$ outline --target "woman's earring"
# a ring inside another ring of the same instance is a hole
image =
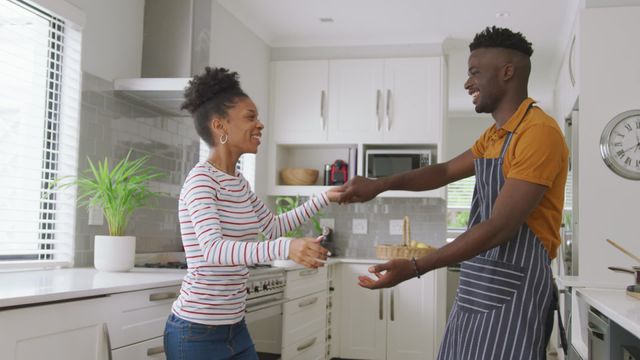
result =
[[[220,143],[222,144],[226,144],[228,141],[228,135],[226,134],[224,134],[220,136]]]

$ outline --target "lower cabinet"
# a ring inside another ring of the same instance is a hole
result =
[[[282,350],[281,360],[325,360],[326,354],[327,297],[327,268],[302,269],[287,271],[287,284],[285,292],[286,301],[283,307]]]
[[[32,360],[36,359],[63,360],[102,360],[165,359],[163,344],[163,333],[166,320],[171,310],[171,305],[178,294],[179,286],[150,289],[109,295],[95,298],[48,304],[28,306],[0,311],[0,360]]]
[[[178,297],[180,286],[173,286],[116,294],[108,296],[109,306],[112,315],[107,323],[109,332],[113,360],[148,359],[165,359],[163,343],[163,334],[166,320],[170,313],[173,301]]]
[[[108,307],[106,297],[58,303],[36,306],[30,306],[0,311],[0,359],[7,360],[31,360],[38,359],[61,360],[106,360],[111,358],[110,353],[107,323],[108,316],[103,310]]]
[[[430,360],[436,358],[439,344],[444,330],[445,298],[445,278],[440,271],[429,273],[419,279],[411,279],[389,289],[370,290],[358,286],[358,276],[368,274],[369,264],[340,264],[336,292],[339,303],[339,311],[334,311],[334,321],[339,327],[339,354],[334,354],[341,358],[348,358],[378,360],[384,359],[395,360]]]

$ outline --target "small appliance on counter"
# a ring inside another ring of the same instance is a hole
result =
[[[341,160],[337,160],[332,164],[325,167],[325,185],[340,185],[346,183],[348,179],[348,165],[345,161]]]

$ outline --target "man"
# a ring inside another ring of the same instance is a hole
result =
[[[564,189],[568,167],[568,150],[556,121],[543,112],[528,95],[527,85],[531,67],[530,58],[533,51],[530,44],[523,36],[508,29],[492,27],[477,34],[469,47],[471,51],[468,61],[468,78],[464,86],[471,97],[477,113],[490,113],[496,123],[488,128],[469,150],[447,162],[376,180],[356,177],[343,186],[340,202],[367,201],[386,190],[430,190],[473,175],[476,179],[468,230],[451,243],[419,259],[395,259],[368,269],[378,277],[359,276],[359,285],[372,289],[388,287],[439,268],[462,262],[459,288],[437,359],[543,359],[553,320],[553,307],[557,303],[550,264],[557,251],[564,198]]]

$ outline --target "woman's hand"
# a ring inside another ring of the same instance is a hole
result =
[[[344,190],[342,186],[338,186],[340,187],[333,187],[328,189],[326,193],[327,199],[331,202],[338,202]]]
[[[309,268],[315,268],[322,267],[326,261],[328,250],[319,245],[324,236],[320,236],[317,238],[296,238],[291,241],[289,249],[289,258],[297,263]]]
[[[368,269],[369,272],[375,274],[377,281],[368,276],[359,276],[358,278],[360,286],[371,289],[386,288],[393,287],[399,283],[412,278],[416,275],[415,270],[411,261],[407,259],[393,259],[386,263],[373,266]]]

